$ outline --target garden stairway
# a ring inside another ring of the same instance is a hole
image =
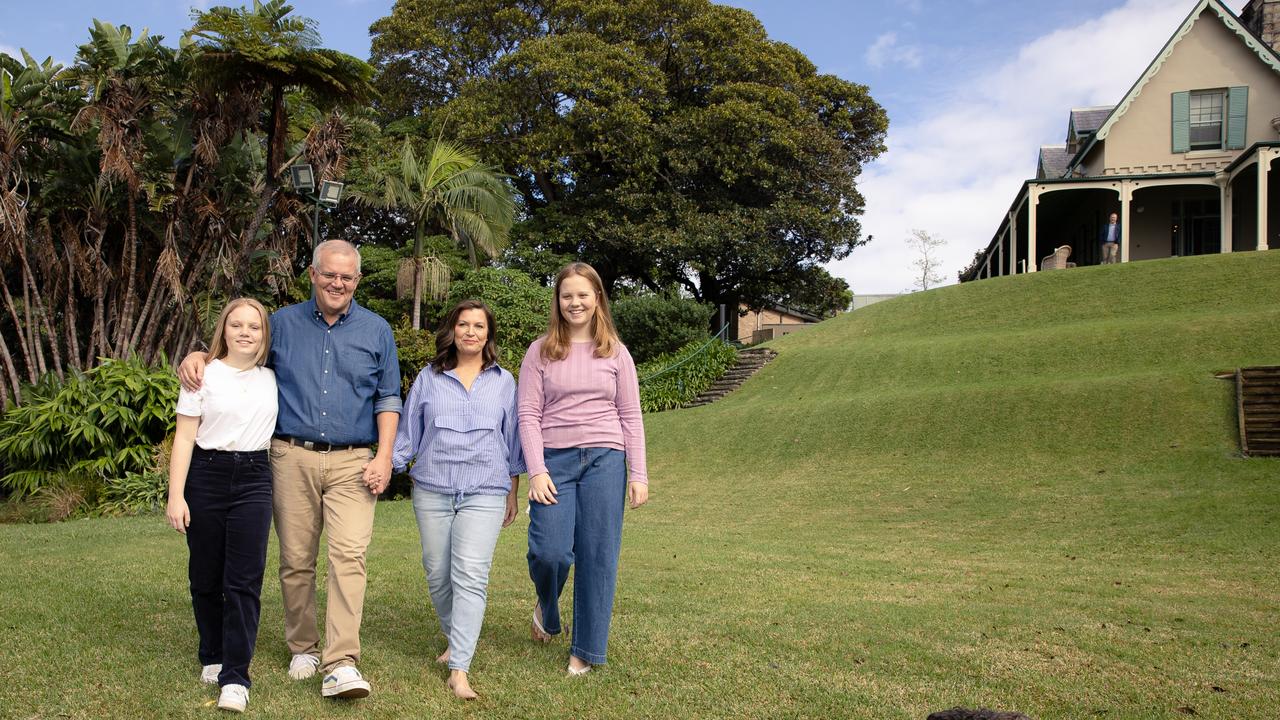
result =
[[[709,404],[723,397],[733,391],[777,355],[776,351],[766,348],[750,348],[738,352],[735,365],[730,368],[706,390],[684,407],[694,407]]]
[[[1280,366],[1241,368],[1236,371],[1237,403],[1241,448],[1244,454],[1250,456],[1280,456]]]

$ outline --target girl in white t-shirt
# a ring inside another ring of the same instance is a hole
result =
[[[167,515],[169,525],[188,538],[190,590],[199,638],[198,656],[202,666],[201,681],[221,685],[218,708],[242,712],[247,707],[249,682],[248,670],[256,640],[260,611],[260,597],[272,511],[272,479],[267,450],[277,419],[277,392],[274,372],[264,366],[271,342],[267,314],[261,303],[248,297],[231,301],[219,316],[201,390],[196,392],[180,391],[170,469]]]

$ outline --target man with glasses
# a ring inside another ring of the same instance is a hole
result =
[[[285,619],[285,638],[292,655],[289,676],[301,680],[323,670],[322,696],[355,698],[369,696],[372,687],[355,666],[361,656],[359,635],[366,584],[365,553],[371,538],[376,500],[390,482],[393,445],[402,406],[397,352],[391,328],[383,318],[353,302],[360,275],[359,250],[344,240],[329,240],[316,246],[309,271],[314,299],[285,307],[272,314],[269,365],[276,373],[280,409],[271,449],[274,519],[280,547],[280,577]],[[322,652],[317,629],[315,573],[321,531],[327,531],[328,567],[325,643]],[[199,388],[206,360],[204,353],[191,353],[179,368],[180,379],[188,389]]]

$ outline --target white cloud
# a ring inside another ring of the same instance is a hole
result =
[[[920,49],[916,46],[899,44],[896,32],[886,32],[877,37],[873,44],[867,48],[864,56],[867,64],[874,68],[881,68],[889,64],[899,64],[911,68],[917,68],[922,64],[923,58]]]
[[[913,122],[891,127],[887,140],[888,152],[865,170],[859,184],[867,202],[863,233],[875,236],[872,242],[855,250],[849,258],[827,266],[834,274],[847,278],[855,293],[898,292],[912,288],[912,254],[904,244],[912,228],[922,228],[949,240],[940,252],[947,283],[955,282],[956,272],[968,264],[976,251],[987,245],[1023,180],[1034,176],[1037,149],[1043,144],[1062,142],[1070,107],[1118,103],[1183,20],[1192,3],[1163,0],[1129,0],[1123,6],[1096,18],[1043,35],[1022,46],[1007,62],[957,85],[934,101],[934,109]],[[895,47],[892,37],[885,47]]]

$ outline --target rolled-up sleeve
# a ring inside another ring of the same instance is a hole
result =
[[[398,360],[398,354],[393,334],[388,327],[381,334],[382,348],[377,397],[374,403],[374,415],[385,412],[401,413],[403,409],[403,403],[400,394],[401,381]]]

